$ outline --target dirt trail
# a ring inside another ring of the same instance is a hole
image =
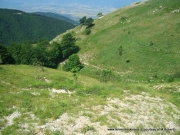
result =
[[[84,65],[91,66],[94,68],[101,70],[106,70],[104,68],[93,65],[88,64],[90,63],[84,62],[83,63]],[[114,68],[110,69],[112,70],[112,72],[122,75],[128,74],[132,71],[123,72],[119,72],[114,70]]]

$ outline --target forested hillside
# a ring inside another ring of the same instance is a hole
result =
[[[17,42],[21,43],[25,41],[40,40],[38,39],[45,38],[49,40],[53,39],[55,36],[64,32],[67,30],[75,27],[76,26],[72,24],[64,21],[35,14],[26,13],[22,11],[16,10],[4,9],[0,9],[0,44],[7,45],[8,45],[11,43]]]
[[[37,14],[49,17],[61,20],[71,23],[75,25],[78,25],[79,23],[71,19],[69,19],[69,18],[59,14],[48,12],[35,12],[35,14]]]

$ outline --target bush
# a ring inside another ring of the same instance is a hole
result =
[[[130,63],[130,60],[126,60],[126,63]]]
[[[101,80],[102,82],[106,82],[112,79],[113,75],[112,71],[108,70],[104,70],[102,71],[100,77],[101,75]]]
[[[174,77],[173,76],[169,76],[167,79],[167,82],[174,82]]]
[[[91,31],[90,29],[86,29],[85,33],[86,31],[86,35],[88,35],[92,32]]]
[[[89,131],[94,131],[92,132],[96,131],[94,127],[92,126],[87,126],[83,128],[82,131],[84,134]]]
[[[122,46],[121,46],[118,48],[118,52],[121,57],[123,51]]]
[[[121,21],[125,21],[126,19],[125,15],[124,17],[123,15],[120,19]]]
[[[79,58],[77,54],[72,54],[68,59],[68,61],[64,63],[66,64],[63,66],[63,70],[66,71],[70,71],[74,73],[79,72],[77,71],[81,71],[79,70],[83,68],[83,65],[81,63]]]
[[[174,78],[180,78],[180,72],[175,72],[173,75]]]
[[[150,46],[154,45],[155,44],[151,41],[147,44]]]

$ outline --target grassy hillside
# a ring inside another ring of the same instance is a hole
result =
[[[75,27],[75,25],[64,21],[35,14],[26,13],[18,10],[2,9],[0,9],[0,44],[7,45],[8,45],[11,43],[17,42],[21,43],[27,41],[31,41],[38,40],[42,38],[45,38],[49,40],[52,40],[55,36],[64,32],[67,30]]]
[[[170,134],[179,134],[180,121],[179,121],[180,113],[178,99],[179,101],[179,87],[178,83],[174,82],[170,84],[166,83],[160,84],[138,84],[119,82],[109,83],[104,83],[92,78],[86,76],[78,75],[77,79],[73,77],[73,74],[57,70],[36,66],[14,65],[0,65],[0,132],[2,135],[13,134],[13,135],[20,134],[30,135],[31,134],[59,135],[74,134],[96,134],[100,135],[105,134],[124,134],[128,133],[143,134],[145,129],[156,129],[163,128],[168,130],[150,131],[147,133]],[[107,129],[118,129],[116,128],[127,129],[132,128],[140,130],[138,131],[129,131],[131,130],[123,131],[119,131],[115,132]]]
[[[168,0],[151,0],[140,3],[138,2],[136,3],[118,10],[99,19],[95,20],[94,25],[91,29],[91,34],[87,36],[85,34],[85,27],[83,26],[76,27],[72,32],[77,39],[77,45],[79,45],[81,49],[79,54],[82,60],[86,63],[100,67],[104,69],[112,69],[126,75],[123,77],[132,79],[130,80],[151,81],[156,81],[159,77],[158,81],[169,77],[175,75],[175,76],[180,74],[180,50],[180,37],[180,31],[179,33],[180,25],[180,4],[179,0],[170,1]],[[119,50],[120,46],[122,49],[122,55],[119,55]],[[60,39],[61,35],[54,40]]]

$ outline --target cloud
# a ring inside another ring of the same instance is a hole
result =
[[[72,12],[73,12],[73,15],[76,16],[82,17],[83,16],[94,17],[98,14],[96,13],[103,12],[105,14],[115,10],[115,8],[109,7],[104,7],[106,6],[102,7],[96,7],[87,5],[75,4],[71,4],[70,6],[67,5],[66,11],[67,13]],[[68,8],[69,7],[71,8]]]
[[[85,16],[90,17],[94,17],[98,14],[96,13],[103,12],[105,14],[110,12],[115,9],[114,8],[104,7],[94,7],[87,5],[86,5],[75,3],[74,4],[72,3],[68,5],[68,4],[59,5],[55,5],[52,3],[51,5],[47,4],[33,5],[35,4],[28,5],[28,9],[26,4],[22,5],[21,4],[21,9],[23,9],[28,12],[34,12],[38,11],[47,12],[53,12],[63,14],[70,14],[76,17],[80,17]]]

